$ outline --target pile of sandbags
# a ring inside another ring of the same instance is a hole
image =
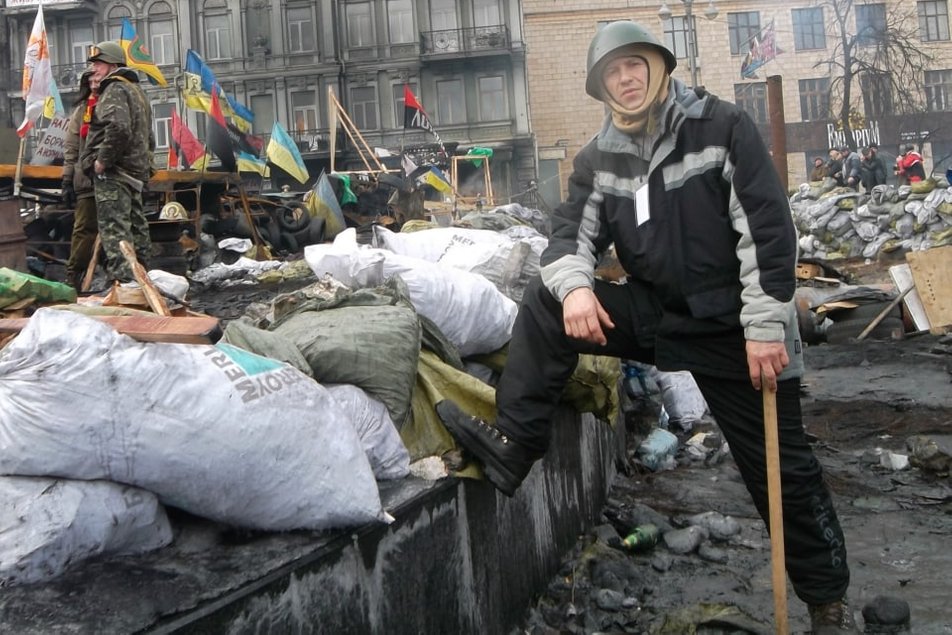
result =
[[[832,178],[821,182],[803,183],[790,200],[794,220],[800,235],[801,256],[831,260],[856,257],[874,258],[878,253],[901,249],[915,251],[952,243],[952,189],[944,179],[928,180],[906,186],[878,185],[868,193],[860,193],[849,188],[837,187]]]

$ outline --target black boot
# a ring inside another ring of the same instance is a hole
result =
[[[436,405],[436,411],[448,430],[461,446],[479,460],[484,465],[484,474],[491,484],[508,497],[512,497],[519,486],[528,474],[534,461],[523,446],[510,439],[494,426],[463,412],[451,401],[445,400]]]

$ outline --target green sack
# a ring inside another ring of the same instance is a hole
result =
[[[76,291],[68,285],[44,279],[4,267],[0,269],[0,308],[4,308],[24,299],[33,298],[39,303],[72,303],[76,301]]]

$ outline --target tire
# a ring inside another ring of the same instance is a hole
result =
[[[868,319],[844,320],[832,323],[826,331],[827,342],[831,344],[840,344],[849,343],[861,334],[868,326],[872,322],[872,318]],[[904,334],[905,330],[901,319],[893,317],[887,317],[882,320],[864,339],[892,339],[895,333]]]
[[[298,242],[292,233],[281,231],[279,239],[279,248],[284,250],[289,254],[293,254],[298,252],[300,248],[299,247]]]
[[[290,205],[279,207],[275,214],[276,219],[282,230],[292,233],[305,229],[309,224],[311,220],[310,214],[307,208],[303,204],[295,203]]]
[[[836,313],[837,321],[848,321],[865,320],[867,324],[879,315],[891,302],[885,301],[883,302],[875,302],[863,304],[851,309],[845,309],[841,310]],[[898,304],[886,314],[886,318],[902,318],[901,310]]]

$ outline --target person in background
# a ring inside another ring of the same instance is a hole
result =
[[[83,276],[92,258],[98,229],[96,203],[93,182],[82,169],[77,169],[77,162],[84,149],[92,116],[98,96],[99,80],[94,77],[94,69],[88,68],[81,73],[79,94],[69,121],[65,140],[63,174],[61,189],[62,200],[67,207],[74,209],[74,214],[70,250],[65,272],[66,282],[79,291]]]
[[[810,173],[809,180],[812,181],[823,181],[827,175],[827,169],[823,157],[817,156],[814,160],[814,166]]]
[[[885,161],[878,154],[878,146],[871,144],[862,150],[861,168],[862,180],[865,191],[869,192],[877,185],[885,184],[887,179]]]
[[[829,160],[826,165],[827,175],[833,178],[839,187],[844,185],[842,165],[842,158],[838,149],[832,148],[828,151]]]
[[[511,497],[549,446],[553,414],[581,353],[638,360],[666,371],[690,370],[729,445],[743,479],[764,521],[768,518],[762,390],[776,390],[787,571],[797,595],[808,604],[813,633],[857,633],[845,596],[849,583],[845,541],[822,471],[804,432],[799,401],[802,352],[794,300],[798,244],[786,194],[754,121],[740,108],[670,76],[678,61],[672,52],[644,27],[628,20],[606,24],[593,38],[588,52],[586,93],[606,106],[608,114],[598,134],[575,157],[568,198],[552,215],[552,238],[542,257],[542,272],[528,286],[513,329],[506,363],[496,391],[496,425],[468,415],[449,399],[437,403],[436,411],[460,446],[482,463],[487,480],[502,493]],[[628,278],[625,285],[595,279],[595,265],[612,244]]]
[[[904,152],[897,159],[896,173],[899,178],[909,184],[921,181],[926,178],[922,156],[915,149],[914,144],[907,144],[904,148]]]
[[[842,162],[842,180],[844,185],[858,191],[861,180],[861,157],[847,145],[842,145],[839,150]]]
[[[134,280],[132,269],[120,251],[119,243],[126,240],[134,247],[138,261],[146,267],[152,249],[148,226],[143,210],[142,192],[151,176],[152,156],[155,145],[150,108],[136,72],[126,66],[125,52],[117,42],[104,42],[92,47],[88,59],[94,70],[93,78],[99,81],[99,95],[90,123],[86,143],[81,156],[81,164],[84,171],[93,178],[99,229],[105,257],[105,268],[109,277],[122,283]]]

